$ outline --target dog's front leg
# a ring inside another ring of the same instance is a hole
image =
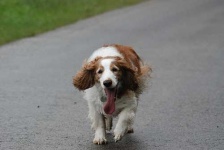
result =
[[[105,128],[104,116],[99,112],[96,111],[94,106],[91,106],[91,104],[89,104],[89,118],[91,119],[92,123],[92,127],[95,131],[95,136],[93,140],[93,143],[96,144],[100,145],[102,144],[106,144],[107,142],[105,135],[106,135]]]
[[[101,145],[102,144],[106,144],[107,142],[105,135],[106,134],[105,129],[105,124],[103,115],[99,113],[96,113],[95,116],[95,121],[94,121],[96,126],[95,127],[95,136],[93,142],[95,144]]]
[[[133,132],[132,125],[134,120],[135,114],[136,111],[133,109],[125,109],[119,114],[119,118],[118,121],[114,130],[114,138],[115,142],[119,141],[123,137],[125,133],[129,132],[129,130]]]

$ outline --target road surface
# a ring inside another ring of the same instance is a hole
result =
[[[38,36],[24,39],[0,47],[0,150],[6,150],[103,150],[107,149],[150,150],[224,150],[224,0],[150,0],[138,5],[106,13]],[[145,92],[141,97],[134,127],[135,133],[127,135],[119,143],[114,143],[112,135],[107,135],[109,144],[102,146],[92,144],[93,136],[87,116],[87,105],[80,92],[73,87],[72,78],[81,66],[84,59],[88,58],[92,51],[108,43],[116,43],[133,46],[142,58],[151,64],[153,68],[152,78],[149,91]]]

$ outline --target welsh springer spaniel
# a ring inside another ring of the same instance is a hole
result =
[[[95,135],[93,143],[98,144],[106,144],[107,142],[105,134],[106,134],[106,130],[111,130],[112,126],[112,117],[119,116],[118,121],[114,130],[114,138],[115,142],[119,141],[123,137],[125,133],[133,133],[133,129],[132,127],[138,103],[139,94],[141,94],[145,88],[147,84],[147,80],[150,76],[151,68],[147,65],[143,64],[140,58],[132,48],[127,46],[117,45],[106,45],[93,53],[73,79],[73,83],[75,87],[84,92],[84,98],[87,100],[89,109],[89,117],[92,122],[92,127],[95,131]]]

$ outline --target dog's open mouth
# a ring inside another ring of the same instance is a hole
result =
[[[104,106],[104,112],[107,114],[111,115],[115,110],[115,103],[117,95],[117,87],[113,88],[106,88],[105,91],[107,98],[106,104]]]

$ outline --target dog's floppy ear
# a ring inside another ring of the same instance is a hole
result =
[[[136,70],[132,69],[131,66],[129,66],[127,62],[121,59],[117,61],[118,63],[118,65],[122,72],[122,78],[121,80],[123,88],[128,89],[134,91],[136,91],[138,88],[139,87],[137,78],[136,74]]]
[[[85,90],[93,86],[94,86],[95,82],[95,61],[90,61],[92,62],[84,63],[84,64],[80,71],[73,77],[73,82],[74,86],[80,90]]]

